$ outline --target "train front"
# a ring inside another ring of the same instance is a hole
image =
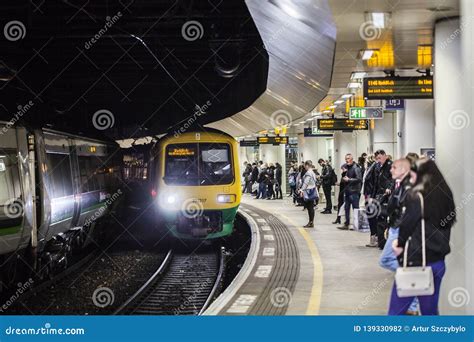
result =
[[[241,198],[241,187],[237,146],[235,139],[222,132],[213,130],[204,132],[190,132],[179,135],[169,135],[161,140],[156,146],[155,153],[158,157],[155,183],[157,187],[155,195],[159,219],[172,232],[175,237],[187,239],[211,239],[227,236],[232,233],[234,220]]]

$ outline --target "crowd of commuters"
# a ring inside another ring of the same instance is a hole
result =
[[[308,223],[303,227],[310,228],[314,227],[315,209],[319,201],[319,194],[321,187],[327,204],[321,214],[331,214],[333,210],[331,195],[333,185],[339,185],[339,192],[337,198],[337,217],[333,224],[341,224],[342,217],[345,221],[337,228],[343,230],[351,230],[351,212],[366,215],[370,229],[370,239],[366,247],[381,249],[380,266],[397,273],[402,267],[411,267],[422,266],[423,273],[429,271],[433,281],[431,292],[416,296],[408,296],[397,290],[397,286],[394,282],[390,300],[389,314],[394,315],[415,314],[432,315],[438,314],[439,291],[446,268],[444,258],[450,251],[450,231],[455,221],[456,213],[452,192],[434,161],[428,158],[420,157],[415,153],[410,153],[403,158],[394,161],[384,150],[378,150],[373,155],[361,154],[356,163],[352,154],[346,154],[344,163],[340,169],[340,182],[336,173],[327,160],[319,159],[320,173],[316,170],[315,165],[309,160],[302,163],[292,162],[288,171],[289,196],[293,197],[293,203],[298,206],[303,206],[308,214]],[[282,169],[280,163],[270,164],[260,162],[246,165],[243,175],[245,179],[244,192],[255,192],[256,198],[269,199],[281,199]],[[363,194],[364,211],[359,206]]]
[[[265,163],[262,161],[251,163],[244,162],[243,181],[243,193],[252,193],[256,195],[255,199],[266,199],[270,200],[281,199],[283,198],[282,187],[282,167],[278,162],[274,164],[270,163]]]

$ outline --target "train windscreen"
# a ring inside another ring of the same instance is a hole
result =
[[[165,183],[171,185],[212,185],[231,184],[234,179],[230,148],[229,144],[209,143],[200,143],[196,144],[178,144],[168,145],[166,150]]]

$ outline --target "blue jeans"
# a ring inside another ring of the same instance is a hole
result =
[[[256,198],[266,198],[267,192],[267,186],[262,181],[260,184],[259,182],[258,192]]]
[[[389,230],[387,241],[380,257],[379,265],[383,268],[387,269],[393,272],[395,272],[399,265],[397,258],[394,253],[392,247],[392,242],[398,238],[399,232],[399,227],[392,228],[392,226]],[[418,311],[418,300],[416,296],[409,306],[408,310],[413,311]]]
[[[351,193],[345,192],[344,196],[345,206],[345,224],[348,225],[350,224],[350,206],[352,205],[353,210],[354,209],[359,209],[360,193]]]

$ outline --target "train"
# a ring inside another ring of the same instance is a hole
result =
[[[90,139],[45,128],[12,127],[10,123],[0,121],[0,285],[0,292],[18,281],[18,276],[28,274],[42,279],[47,278],[67,267],[69,257],[78,251],[82,250],[94,241],[94,230],[100,219],[106,215],[112,206],[121,197],[120,182],[121,175],[119,147],[115,142]]]
[[[232,136],[215,129],[207,128],[202,130],[170,133],[158,140],[152,148],[150,160],[152,165],[151,178],[153,200],[158,224],[165,227],[174,237],[179,239],[210,240],[232,235],[234,222],[241,199],[241,184],[238,157],[238,143]]]

